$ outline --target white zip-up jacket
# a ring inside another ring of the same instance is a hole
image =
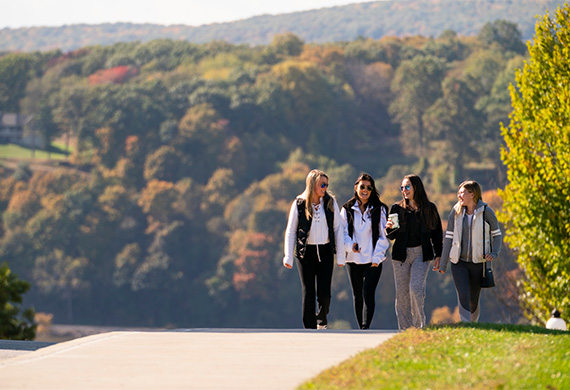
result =
[[[485,202],[479,200],[474,211],[471,228],[471,241],[472,261],[475,263],[481,263],[485,262],[484,255],[489,253],[496,259],[500,251],[502,244],[502,235],[498,221],[494,212]],[[440,261],[440,271],[445,272],[447,268],[448,260],[457,265],[461,252],[463,221],[466,212],[465,208],[458,213],[460,206],[458,201],[454,206],[449,215],[447,227],[443,245],[442,255]],[[483,223],[485,223],[485,237],[483,241]]]
[[[386,252],[390,245],[385,233],[385,228],[387,220],[386,212],[383,208],[380,210],[379,235],[377,242],[373,243],[371,209],[367,209],[363,216],[361,212],[357,201],[352,208],[354,211],[353,238],[350,237],[348,231],[348,221],[346,209],[342,207],[340,213],[343,222],[344,240],[344,249],[346,253],[346,262],[358,264],[369,264],[367,263],[379,264],[386,259]],[[352,250],[353,243],[358,243],[361,251],[355,254]]]

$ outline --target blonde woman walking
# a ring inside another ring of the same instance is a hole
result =
[[[305,329],[327,329],[328,325],[327,316],[329,312],[331,296],[331,287],[335,253],[338,266],[344,266],[345,262],[344,241],[342,222],[338,205],[336,201],[327,191],[329,183],[329,178],[323,171],[314,169],[307,175],[305,191],[296,198],[291,207],[285,234],[283,265],[287,268],[292,268],[294,258],[297,262],[302,289],[302,321]]]
[[[470,180],[462,183],[458,190],[458,201],[449,214],[447,227],[441,259],[435,261],[434,270],[444,274],[449,260],[452,264],[451,269],[457,294],[460,318],[461,322],[477,322],[480,315],[480,308],[479,303],[484,266],[486,261],[494,261],[498,257],[502,244],[502,236],[499,224],[494,212],[482,199],[482,193],[480,185],[475,181]]]

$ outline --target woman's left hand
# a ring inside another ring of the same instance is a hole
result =
[[[379,263],[373,263],[372,262],[371,267],[378,267],[379,265]]]
[[[440,271],[438,272],[443,273],[445,272],[440,269],[440,257],[436,257],[434,260],[434,264],[432,270],[435,271]]]
[[[490,254],[486,254],[484,257],[486,261],[490,261],[494,260],[494,257]]]

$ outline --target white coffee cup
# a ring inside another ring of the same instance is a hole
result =
[[[389,214],[389,216],[388,216],[392,223],[392,229],[396,229],[400,227],[399,222],[399,217],[397,213],[392,213],[394,214]]]

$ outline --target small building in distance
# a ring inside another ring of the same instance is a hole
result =
[[[27,115],[16,113],[6,113],[0,112],[0,144],[12,143],[29,147],[33,147],[34,141],[35,138],[35,147],[43,147],[45,142],[37,135],[35,133],[31,127],[34,115]]]

